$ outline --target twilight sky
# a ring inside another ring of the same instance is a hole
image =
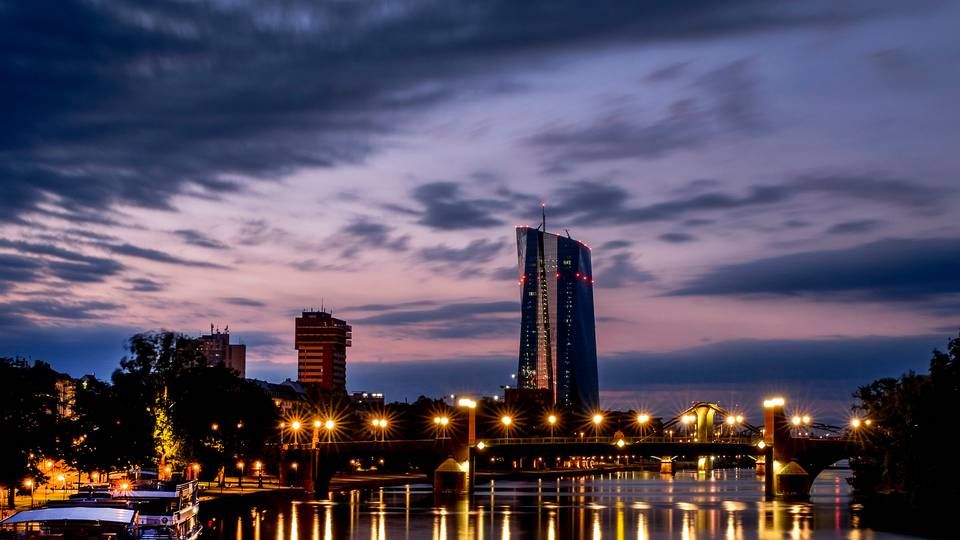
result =
[[[925,367],[931,350],[960,328],[960,151],[960,33],[960,4],[941,0],[655,1],[189,1],[60,0],[55,3],[0,1],[0,355],[41,358],[70,373],[108,376],[122,355],[123,339],[138,331],[163,328],[194,334],[224,324],[248,347],[248,375],[275,380],[296,376],[292,318],[300,309],[325,305],[354,326],[354,347],[347,352],[349,389],[385,390],[389,399],[470,391],[495,392],[516,368],[519,314],[514,225],[538,222],[540,201],[546,202],[550,230],[566,230],[593,248],[602,397],[607,406],[679,407],[692,397],[755,408],[761,396],[776,390],[827,415],[841,416],[852,390],[874,378]]]

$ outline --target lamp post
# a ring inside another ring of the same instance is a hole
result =
[[[604,416],[598,413],[593,415],[592,420],[593,425],[594,423],[595,433],[595,439],[599,442],[600,434],[600,427],[604,420]]]
[[[505,439],[509,440],[510,431],[513,424],[513,419],[510,415],[505,415],[501,417],[501,423],[503,427],[505,434]]]
[[[244,466],[244,462],[242,461],[238,461],[236,465],[239,471],[238,480],[238,485],[242,493],[243,488],[242,479],[243,481]]]
[[[262,462],[258,460],[254,465],[257,472],[258,480],[258,488],[263,488],[263,466]]]
[[[434,418],[434,423],[436,427],[436,439],[445,439],[446,435],[445,431],[446,427],[449,423],[449,418],[445,416],[438,416]]]
[[[477,402],[471,399],[463,398],[458,401],[458,405],[468,409],[468,445],[474,445],[476,441],[476,414]]]
[[[28,479],[24,481],[24,486],[30,489],[31,503],[31,508],[33,508],[34,504],[34,482],[32,479]]]
[[[554,438],[554,432],[555,426],[558,420],[556,414],[550,414],[547,418],[547,422],[549,426],[550,439]]]

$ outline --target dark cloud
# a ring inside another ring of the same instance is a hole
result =
[[[87,255],[50,244],[14,240],[0,239],[0,249],[14,250],[18,255],[4,256],[6,272],[0,273],[0,291],[4,288],[3,282],[8,282],[7,289],[11,284],[38,281],[44,276],[54,277],[70,283],[81,283],[100,282],[124,270],[123,265],[111,259]],[[31,255],[36,257],[25,257],[21,255]]]
[[[190,267],[207,268],[225,269],[225,266],[210,262],[184,259],[165,252],[149,248],[145,248],[126,243],[120,244],[102,244],[101,247],[115,254],[125,256],[138,258],[163,263]]]
[[[173,232],[182,239],[185,243],[196,246],[213,249],[225,249],[229,248],[226,244],[209,236],[202,232],[190,229],[180,229]]]
[[[618,239],[605,242],[600,247],[601,250],[612,250],[629,248],[632,245],[631,242],[624,240]]]
[[[461,185],[453,182],[433,182],[418,186],[413,190],[412,197],[421,207],[419,223],[434,229],[451,230],[491,227],[504,224],[503,220],[493,215],[497,212],[504,210],[504,201],[490,198],[472,198],[464,194]]]
[[[644,77],[644,80],[648,82],[659,82],[675,80],[686,72],[691,62],[676,62],[664,66],[651,72]]]
[[[913,55],[903,48],[889,48],[873,52],[868,55],[868,59],[879,75],[889,82],[898,85],[914,84],[923,81],[926,77],[925,70]]]
[[[463,248],[453,248],[444,244],[421,249],[418,255],[428,263],[435,263],[459,265],[467,265],[490,262],[503,250],[504,245],[502,241],[483,239],[475,239]]]
[[[661,118],[645,122],[632,121],[626,111],[615,111],[587,125],[559,125],[549,126],[527,140],[530,144],[547,152],[547,164],[578,162],[586,162],[638,158],[658,158],[674,151],[696,148],[706,143],[709,133],[706,128],[710,122],[708,114],[700,108],[694,100],[678,100],[669,106]]]
[[[826,231],[827,234],[835,235],[858,234],[875,231],[883,225],[882,221],[870,219],[854,220],[837,223],[829,227]]]
[[[115,204],[168,209],[175,195],[199,193],[212,198],[241,188],[236,178],[275,179],[302,167],[322,167],[361,161],[378,147],[378,137],[394,128],[397,116],[478,88],[488,67],[548,53],[550,48],[581,46],[592,41],[647,42],[708,38],[793,27],[830,25],[875,13],[874,2],[859,3],[762,1],[596,2],[588,7],[576,0],[467,2],[435,0],[398,4],[291,1],[269,6],[246,2],[94,2],[63,0],[54,11],[36,2],[8,2],[0,19],[5,53],[0,61],[4,128],[0,138],[0,219],[13,220],[50,202],[68,219],[106,220],[104,209]]]
[[[712,114],[724,125],[742,132],[755,134],[763,130],[764,124],[760,103],[759,86],[752,59],[740,59],[710,72],[699,78],[697,84],[702,87],[713,103]]]
[[[394,310],[358,319],[352,322],[358,326],[365,325],[389,327],[402,329],[403,334],[440,339],[473,338],[510,335],[518,331],[519,304],[515,302],[496,301],[494,302],[463,302],[416,310]]]
[[[759,259],[715,268],[669,294],[676,295],[812,295],[835,300],[876,300],[921,301],[944,295],[960,293],[960,238],[930,238],[926,239],[887,239],[843,249],[812,251]]]
[[[404,309],[412,307],[434,306],[436,302],[428,300],[418,300],[416,301],[401,302],[392,304],[384,304],[380,303],[374,304],[364,304],[345,308],[344,311],[350,312],[367,311],[390,311]]]
[[[281,240],[288,236],[286,231],[274,227],[265,219],[259,218],[257,219],[247,219],[242,222],[238,236],[236,240],[239,244],[247,246],[254,246]]]
[[[90,300],[65,302],[51,299],[30,299],[0,304],[5,312],[19,315],[76,321],[91,319],[100,319],[114,311],[122,308],[122,306],[114,303]]]
[[[27,282],[31,282],[39,278],[42,266],[39,262],[35,260],[14,255],[0,253],[0,293],[5,292],[17,284]]]
[[[403,252],[409,250],[409,235],[394,236],[392,227],[364,216],[353,220],[342,228],[340,232],[341,243],[345,245],[344,256],[352,256],[367,249],[383,249],[395,252]]]
[[[261,301],[253,299],[241,297],[227,297],[220,299],[225,303],[237,306],[254,307],[263,307],[267,304]]]
[[[606,288],[618,288],[653,281],[656,277],[651,273],[642,269],[635,263],[631,254],[620,252],[604,259],[605,263],[597,269],[597,287]]]
[[[928,213],[940,212],[946,190],[902,179],[846,175],[827,177],[806,177],[790,180],[782,184],[754,185],[747,188],[744,193],[733,193],[717,190],[692,194],[642,206],[631,206],[630,194],[625,188],[613,183],[593,181],[576,182],[560,188],[554,197],[558,202],[551,206],[552,213],[584,224],[622,224],[689,219],[691,215],[739,210],[753,208],[759,209],[794,203],[805,197],[854,200],[914,211],[923,210]]]
[[[669,243],[687,243],[696,241],[697,237],[688,233],[678,232],[668,232],[658,236],[659,240]]]
[[[489,275],[493,280],[502,281],[511,280],[516,281],[519,276],[519,270],[517,266],[505,266],[490,271]]]
[[[130,286],[130,290],[137,292],[158,292],[163,290],[167,287],[162,283],[146,278],[134,278],[126,280]]]

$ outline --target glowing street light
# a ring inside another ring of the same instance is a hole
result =
[[[376,442],[377,436],[377,429],[381,430],[380,431],[381,440],[385,440],[385,436],[386,430],[388,426],[388,420],[385,418],[375,418],[371,421],[374,427],[374,439]]]
[[[802,418],[802,423],[805,425],[810,425],[812,422],[812,418],[808,415],[803,415]]]
[[[243,482],[244,465],[245,465],[243,461],[238,461],[236,465],[238,470],[239,470],[238,479],[238,485],[242,492],[243,487],[242,480]]]
[[[336,425],[336,423],[334,419],[327,418],[323,423],[323,427],[327,432],[331,432],[335,429]]]
[[[449,423],[449,418],[446,416],[437,416],[433,418],[436,429],[436,438],[440,439],[445,438],[445,429]]]
[[[31,501],[31,509],[34,505],[34,488],[35,484],[33,480],[31,479],[26,479],[24,482],[24,486],[30,489]]]
[[[594,424],[595,434],[596,439],[599,440],[601,424],[603,423],[604,419],[602,414],[597,413],[592,416],[592,423]]]
[[[556,414],[550,414],[547,418],[547,422],[549,426],[550,433],[550,437],[553,438],[554,436],[554,432],[555,426],[558,420]]]
[[[794,426],[798,426],[802,424],[802,420],[801,416],[796,415],[791,418],[791,422]]]
[[[459,407],[464,407],[468,409],[468,434],[468,445],[473,444],[476,440],[476,417],[477,401],[467,398],[461,398],[458,402]]]
[[[299,420],[295,420],[291,422],[290,426],[292,431],[297,432],[302,428],[302,424]]]
[[[860,428],[862,423],[860,419],[858,418],[855,418],[851,419],[850,424],[853,429],[858,429]]]
[[[509,439],[510,431],[513,424],[513,418],[508,415],[503,415],[500,420],[504,430],[505,434],[505,438]]]

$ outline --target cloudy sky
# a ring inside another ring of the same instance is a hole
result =
[[[859,383],[925,366],[931,350],[960,328],[960,152],[958,4],[945,1],[498,1],[91,1],[9,2],[0,0],[0,355],[44,358],[66,372],[108,375],[122,355],[123,340],[136,331],[165,328],[191,333],[225,324],[248,349],[248,375],[276,380],[296,376],[292,318],[300,309],[325,305],[354,325],[348,382],[351,389],[386,390],[389,399],[463,391],[494,392],[515,370],[519,329],[515,225],[537,222],[540,202],[547,204],[549,228],[569,233],[593,247],[601,386],[606,405],[671,405],[695,397],[754,406],[760,395],[776,390],[835,415]]]

